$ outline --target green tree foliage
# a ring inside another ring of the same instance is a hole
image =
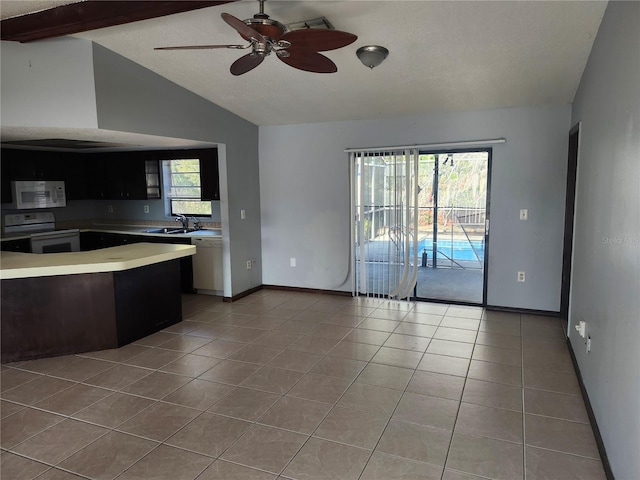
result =
[[[179,159],[170,161],[171,186],[169,194],[171,199],[171,208],[172,214],[179,214],[199,216],[211,216],[212,210],[210,201],[200,201],[201,194],[199,167],[200,168],[199,159]]]

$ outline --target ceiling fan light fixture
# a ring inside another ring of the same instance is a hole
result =
[[[355,52],[357,56],[363,64],[371,69],[378,66],[385,60],[389,53],[388,49],[381,46],[375,45],[370,45],[361,47]]]

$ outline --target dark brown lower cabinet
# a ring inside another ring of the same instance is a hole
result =
[[[184,244],[191,244],[191,238],[177,237],[169,238],[166,236],[161,237],[149,236],[143,236],[132,234],[122,234],[116,233],[87,231],[89,232],[80,232],[80,243],[81,251],[87,251],[128,244],[144,242],[155,243]],[[182,293],[194,293],[193,282],[193,277],[192,256],[180,258],[181,286]]]
[[[22,239],[6,240],[0,242],[0,249],[3,251],[10,251],[24,253],[31,253],[31,247],[30,238],[20,238]]]
[[[114,348],[125,345],[180,321],[182,317],[180,282],[180,263],[178,259],[118,272],[71,275],[2,280],[1,287],[1,363]]]

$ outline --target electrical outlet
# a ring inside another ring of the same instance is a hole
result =
[[[107,207],[108,213],[112,213],[114,212],[113,205],[108,205],[108,209]]]
[[[246,219],[246,211],[245,209],[241,209],[240,212],[240,216],[242,220]]]
[[[517,281],[520,282],[525,282],[525,272],[523,271],[518,271],[517,274]]]
[[[290,266],[292,267],[296,267],[296,258],[292,257],[290,259]]]
[[[250,270],[252,267],[252,262],[251,260],[247,260],[246,264],[247,268],[247,270]]]
[[[149,205],[144,205],[144,213],[147,214],[150,212],[149,207]]]
[[[520,212],[520,220],[524,221],[528,220],[528,209],[521,209]]]

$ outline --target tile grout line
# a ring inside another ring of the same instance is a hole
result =
[[[349,384],[344,391],[340,396],[331,406],[331,407],[323,417],[322,419],[314,429],[307,437],[307,438],[300,447],[285,465],[278,475],[283,475],[283,473],[308,442],[310,441],[314,434],[320,426],[337,405],[339,401],[343,398],[347,391],[355,382],[364,369],[372,362],[369,360],[356,376]],[[281,399],[285,397],[287,392],[291,391],[300,381],[312,371],[310,370],[303,375],[288,391],[281,395]],[[247,432],[246,432],[237,439],[226,449],[220,454],[219,458],[227,451],[235,445]],[[257,423],[260,419],[264,417],[268,412],[279,400],[277,400],[274,404],[257,419],[251,423],[261,425]],[[327,358],[331,350],[327,354],[323,354],[323,358]],[[358,323],[358,325],[363,322],[366,317],[363,317],[363,320]],[[363,472],[368,462],[368,459],[363,468]],[[376,352],[376,353],[382,348],[381,344]],[[327,376],[330,378],[340,378],[338,377],[333,377]],[[319,362],[323,360],[319,360],[316,364],[316,366]],[[353,331],[356,327],[351,328]],[[277,427],[270,427],[273,428],[279,428]],[[340,358],[339,356],[334,358]],[[337,441],[332,443],[338,443]],[[347,334],[343,339],[346,338]],[[342,341],[341,339],[338,343]],[[297,398],[296,396],[292,398]],[[351,446],[357,448],[359,447]],[[332,349],[336,347],[334,346]],[[374,354],[371,358],[373,358]],[[296,433],[300,432],[293,432]],[[353,342],[356,343],[358,342]],[[399,402],[400,398],[398,401]],[[384,434],[384,429],[383,432]],[[254,467],[249,467],[252,468]]]
[[[395,405],[391,414],[384,427],[380,436],[376,442],[375,446],[371,450],[371,452],[363,468],[358,477],[359,480],[364,473],[365,470],[371,459],[376,452],[376,448],[377,448],[389,425],[403,397],[406,392],[409,385],[415,374],[418,370],[418,368],[433,338],[431,337],[422,355],[420,360],[414,369],[412,374],[404,388]],[[443,314],[440,321],[436,327],[439,327],[443,320],[445,315]],[[444,473],[444,464],[442,467],[442,476]],[[414,305],[407,314],[415,307],[415,300]],[[406,318],[406,314],[402,319]],[[403,459],[406,457],[398,457]],[[427,461],[422,463],[428,463]],[[453,436],[453,430],[452,433]],[[446,458],[445,461],[446,464]]]
[[[464,380],[461,394],[451,434],[451,439],[449,443],[445,457],[444,464],[442,470],[441,480],[443,480],[445,474],[446,468],[451,450],[453,442],[460,410],[462,405],[462,400],[468,377],[471,366],[471,362],[476,346],[477,337],[479,332],[480,323],[476,332],[476,340],[474,342],[466,373]],[[480,321],[481,323],[483,317],[486,310],[483,307],[483,313]]]
[[[287,468],[304,447],[310,440],[315,432],[331,412],[337,404],[342,398],[348,389],[353,385],[360,374],[365,369],[369,362],[367,364],[351,382],[340,396],[331,406],[327,412],[322,419],[311,433],[307,435],[307,439],[304,441],[300,447],[285,465],[281,471],[277,475],[281,476]],[[281,395],[281,398],[284,398],[289,391],[290,391],[299,383],[309,374],[312,372],[310,370],[304,374],[287,392]],[[252,423],[255,424],[262,425],[257,423],[260,419],[264,417],[268,412],[280,399],[270,406],[268,410],[263,413],[260,417]],[[233,447],[233,445],[243,437],[246,433],[246,432],[230,445],[224,452],[220,454],[219,458],[228,450]],[[323,358],[330,356],[328,354],[330,351],[326,354],[322,354]],[[328,376],[326,377],[333,378],[340,378],[338,377],[332,377]],[[279,427],[268,426],[271,428],[277,428]],[[378,351],[382,347],[378,346]],[[316,364],[320,363],[320,359]],[[357,327],[353,327],[352,330],[353,330]],[[340,358],[339,356],[334,358]],[[293,432],[299,434],[299,432]],[[294,398],[299,398],[297,397],[291,397]],[[365,317],[363,317],[363,322]],[[321,375],[320,373],[316,375]],[[249,468],[254,468],[253,466]],[[336,347],[334,346],[332,349]],[[306,353],[308,352],[303,352]],[[327,376],[323,375],[322,376]],[[319,402],[322,403],[324,402]]]
[[[258,423],[261,418],[265,416],[272,407],[283,398],[285,397],[287,392],[288,392],[296,386],[306,375],[310,373],[310,371],[305,373],[304,374],[298,381],[297,381],[284,393],[279,395],[280,398],[274,401],[265,412],[256,419],[250,422],[252,425],[263,425]],[[235,440],[217,456],[214,460],[215,461],[219,459],[223,460],[225,460],[221,458],[224,453],[233,447],[240,439],[244,437],[251,428],[250,426],[246,431]],[[301,446],[287,463],[283,469],[280,473],[282,473],[287,467],[304,446],[309,440],[310,439],[313,432],[312,432]],[[208,412],[212,414],[216,414],[217,416],[217,413],[213,412],[209,412],[208,408],[207,411],[203,412],[178,430],[178,431],[173,434],[172,436],[174,435],[185,428],[194,421],[202,415],[202,414]],[[234,385],[235,389],[229,392],[223,397],[216,402],[210,407],[209,408],[211,408],[218,403],[228,396],[236,389],[240,387],[242,385]],[[320,423],[322,422],[331,411],[335,405],[335,403],[328,411],[326,415],[324,416],[322,421]],[[248,420],[239,419],[235,417],[219,414],[226,417],[241,420],[246,421]],[[271,426],[267,426],[267,427],[272,428],[276,428],[280,430],[283,430],[288,431],[290,430],[283,429],[276,427]],[[247,466],[249,465],[237,464],[240,465],[250,468],[254,468],[256,467]],[[321,355],[325,358],[329,355],[326,354]],[[261,368],[255,372],[253,373],[257,373],[264,365],[261,365]],[[355,378],[352,382],[349,386],[355,382]],[[298,432],[293,432],[292,430],[292,433],[301,434]],[[254,344],[252,343],[248,343],[244,346],[251,344]],[[264,392],[267,393],[274,393],[272,392]],[[282,350],[282,351],[286,350],[286,348]],[[164,445],[164,441],[161,443]],[[243,387],[246,388],[250,388],[248,387]],[[261,391],[263,390],[259,390],[257,391]],[[236,462],[232,462],[230,463],[234,463]],[[267,473],[271,473],[273,472],[269,472]],[[302,352],[305,353],[307,352]],[[347,389],[349,388],[348,386]],[[292,397],[295,398],[297,397]],[[186,450],[189,451],[191,450]],[[193,452],[196,453],[198,452]]]
[[[70,380],[63,377],[57,377],[51,374],[58,370],[57,369],[45,374],[31,371],[27,370],[23,370],[19,367],[23,366],[21,365],[14,367],[7,367],[27,372],[38,376],[21,385],[24,385],[37,379],[41,376],[68,381],[73,383],[73,385],[53,394],[42,399],[38,400],[38,402],[44,401],[46,399],[61,393],[67,390],[72,388],[77,385],[85,385],[91,387],[107,390],[111,392],[105,399],[113,395],[113,393],[120,393],[148,399],[154,402],[152,405],[161,402],[165,404],[176,405],[198,411],[198,415],[184,426],[179,429],[174,434],[180,431],[192,422],[201,417],[205,413],[215,414],[217,415],[226,416],[222,414],[217,414],[213,412],[209,412],[207,408],[207,410],[194,409],[183,405],[176,404],[163,400],[173,392],[183,387],[182,386],[178,387],[165,395],[159,399],[141,396],[139,395],[127,393],[121,391],[122,389],[118,390],[102,387],[85,383],[87,380],[78,381],[74,380]],[[307,438],[300,448],[287,463],[282,471],[286,470],[289,465],[311,438],[320,438],[318,437],[313,437],[313,436],[320,426],[326,419],[329,414],[337,407],[339,402],[344,396],[349,388],[356,383],[357,378],[361,375],[364,370],[368,366],[372,364],[389,366],[393,367],[397,367],[397,365],[393,365],[386,363],[380,363],[382,364],[371,362],[384,346],[384,342],[380,345],[375,345],[377,348],[375,353],[371,357],[368,361],[362,363],[365,363],[365,365],[359,372],[355,378],[351,381],[344,391],[336,401],[331,404],[329,409],[312,432],[308,434]],[[525,355],[524,346],[524,338],[522,334],[522,315],[520,315],[520,320],[519,320],[521,328],[520,341],[520,354],[521,368],[520,372],[521,386],[521,394],[520,396],[522,404],[522,421],[523,439],[522,443],[523,451],[523,477],[527,476],[526,475],[526,448],[524,436],[525,436],[525,426],[526,413],[524,407],[524,396],[525,392],[524,379],[524,353]],[[419,366],[425,355],[429,346],[434,338],[431,337],[425,349],[421,354],[420,360],[416,366],[412,369],[413,371],[407,383],[404,388],[401,392],[400,396],[393,409],[393,410],[384,427],[381,434],[371,452],[368,459],[364,464],[363,470],[360,472],[360,476],[362,476],[366,467],[374,454],[375,454],[375,450],[380,442],[392,419],[404,394],[406,393],[409,385],[411,381],[415,376]],[[82,420],[71,417],[75,414],[64,415],[32,405],[21,404],[21,403],[10,400],[6,400],[7,402],[22,406],[32,409],[46,412],[51,413],[55,415],[63,417],[66,419],[71,419],[99,426],[100,427],[105,428],[109,431],[83,447],[81,448],[85,448],[94,443],[98,441],[110,432],[118,432],[117,427],[104,427],[103,425],[95,424],[91,422],[86,422]],[[445,458],[445,462],[442,468],[442,475],[444,475],[446,464],[450,453],[454,434],[457,423],[462,402],[462,396],[466,387],[466,384],[469,377],[468,377],[471,364],[471,359],[470,359],[464,379],[461,397],[460,397],[453,428],[452,429],[452,436],[447,450],[447,454]],[[263,425],[259,423],[261,418],[264,418],[268,411],[272,409],[275,404],[287,396],[287,393],[297,385],[304,378],[311,372],[311,370],[304,372],[299,372],[303,374],[288,390],[283,393],[278,393],[278,399],[273,402],[263,414],[259,416],[256,420],[252,421],[252,425]],[[93,376],[101,375],[100,374],[111,370],[115,368],[119,365],[128,366],[127,364],[122,361],[116,361],[107,359],[103,359],[90,357],[86,357],[82,354],[78,354],[77,357],[84,358],[89,358],[95,360],[103,361],[113,363],[114,365],[103,372],[101,372]],[[157,369],[153,369],[145,367],[140,367],[133,365],[130,366],[137,368],[141,368],[147,370],[151,373],[155,371],[158,371],[162,373],[166,373],[190,378],[187,384],[200,377],[193,377],[190,375],[185,375],[177,373],[171,372],[165,372],[158,369],[160,368],[164,368],[165,365]],[[543,447],[539,447],[540,449],[545,450],[562,453],[576,457],[587,458],[592,458],[587,456],[570,453]],[[331,358],[341,359],[346,360],[358,360],[354,359],[339,357],[331,357],[330,352],[335,348],[335,344],[330,351],[321,355],[321,358],[318,363],[324,359]],[[393,331],[389,332],[384,332],[389,334],[389,336],[393,335],[396,329],[405,322],[404,319],[411,310],[406,312],[403,318],[403,320],[399,321]],[[351,447],[367,450],[366,448],[360,447],[346,443],[338,442],[334,440],[327,440],[328,441],[337,444],[342,445],[353,446]],[[232,391],[241,386],[242,385],[236,385],[226,384],[214,381],[210,381],[213,383],[232,387]],[[472,358],[476,348],[479,334],[479,328],[476,332],[476,339],[473,345],[472,354],[471,352]],[[362,319],[359,323],[352,327],[349,327],[350,331],[355,330],[365,319],[370,317],[358,317]],[[150,346],[144,346],[145,348],[163,350],[168,350],[161,347],[165,344],[161,344],[157,346],[148,347]],[[167,445],[165,442],[169,437],[161,442],[152,439],[150,439],[159,444],[154,447],[155,448],[151,451],[155,451],[159,445]],[[260,345],[256,343],[257,339],[247,343],[243,342],[243,349],[249,345]],[[300,433],[280,427],[264,425],[268,427],[286,431],[290,431],[295,433],[300,434]],[[545,390],[536,388],[533,390],[547,391],[564,395],[571,395],[571,394],[560,392],[556,392],[553,390]],[[446,315],[444,313],[441,317],[440,323],[436,327],[436,329],[441,327]],[[222,456],[223,453],[216,457],[209,457],[208,455],[204,455],[209,458],[213,458],[212,462],[208,465],[210,465]],[[176,337],[185,336],[189,336],[187,331],[187,333],[182,333],[172,334]],[[82,408],[80,411],[84,410],[85,408],[89,408],[102,400],[102,399],[93,403]],[[231,392],[229,392],[215,402],[214,401],[214,405],[222,400],[222,399],[227,397]],[[345,341],[346,334],[342,339],[332,339],[337,341],[336,345],[339,343]],[[179,447],[172,447],[189,452],[198,453],[191,450]],[[187,355],[192,354],[192,352],[176,352],[182,354],[181,358]],[[531,414],[533,415],[542,417],[547,418],[557,418],[555,417],[549,417],[545,415]],[[575,421],[563,419],[560,420],[565,420],[573,423],[582,424],[582,422]],[[254,364],[260,366],[258,371],[268,364]],[[278,349],[280,350],[279,354],[287,350],[287,346],[283,349]],[[263,391],[252,387],[243,387],[258,391]],[[264,330],[265,335],[268,332],[273,332],[273,328],[270,330]],[[213,342],[216,338],[211,338],[207,344]],[[147,438],[132,434],[128,434],[136,437],[143,438]],[[66,367],[60,367],[59,371],[63,371]],[[130,468],[142,459],[138,459]],[[225,461],[236,464],[235,462],[227,460],[223,460]],[[388,454],[383,455],[389,455],[396,458],[396,455]],[[252,469],[261,470],[254,467],[247,467]],[[234,441],[228,448],[230,448],[236,442]],[[16,455],[22,456],[24,455],[11,452]],[[132,384],[136,382],[140,379],[132,381]],[[4,451],[10,452],[10,450],[1,449]],[[46,465],[50,465],[43,462],[37,461]],[[252,314],[247,314],[247,316],[255,316]],[[316,321],[308,323],[312,323],[317,325]],[[218,358],[214,357],[202,356],[209,358]],[[396,350],[406,351],[401,348]],[[327,376],[333,378],[341,378],[339,377],[335,377]],[[72,457],[76,452],[70,454]],[[423,462],[415,460],[416,462],[423,463]],[[53,426],[43,430],[43,431],[47,430]],[[289,319],[284,321],[286,322],[292,319]],[[313,335],[307,334],[306,336],[311,336]],[[253,364],[250,362],[242,362],[247,363]],[[396,347],[388,347],[394,349]],[[275,392],[267,392],[272,394]],[[403,459],[406,457],[398,457]],[[233,327],[233,324],[228,326]],[[355,342],[356,345],[360,342]],[[273,367],[276,368],[282,368],[280,367]],[[228,417],[231,418],[237,418],[235,417]],[[370,318],[376,318],[375,316]],[[379,320],[385,320],[384,318]],[[320,324],[324,324],[321,321]],[[325,338],[324,336],[319,338]],[[173,341],[173,339],[167,341]],[[308,353],[307,351],[302,353]],[[321,373],[316,375],[322,375]],[[124,423],[129,420],[125,420]],[[489,438],[494,438],[492,437],[486,437]],[[370,316],[373,312],[369,314]],[[167,365],[171,363],[170,361]],[[482,322],[482,318],[480,321]],[[12,389],[6,390],[8,391]],[[61,462],[65,460],[63,459]],[[209,467],[207,466],[205,469]],[[20,385],[19,386],[13,388],[19,387]]]

